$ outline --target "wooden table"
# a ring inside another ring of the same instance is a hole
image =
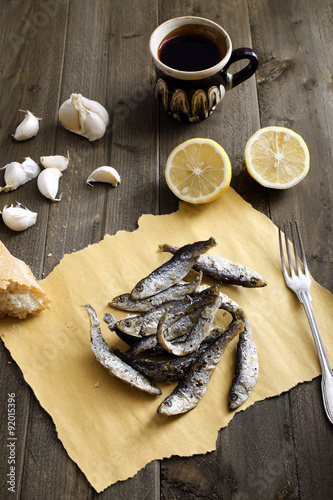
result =
[[[166,159],[171,150],[182,141],[192,137],[209,137],[220,143],[230,155],[233,171],[232,186],[240,195],[277,224],[295,217],[301,226],[311,272],[322,286],[333,292],[333,248],[332,215],[333,193],[332,157],[333,116],[332,95],[332,0],[281,0],[228,0],[222,1],[190,0],[186,2],[117,0],[13,0],[2,5],[1,26],[1,166],[27,156],[37,159],[42,155],[70,153],[72,164],[61,180],[62,201],[52,204],[38,194],[36,186],[29,183],[12,193],[1,195],[1,208],[17,200],[38,213],[38,223],[24,233],[14,233],[0,223],[0,237],[10,251],[29,265],[38,280],[47,276],[65,255],[100,240],[106,233],[114,234],[119,230],[135,231],[139,216],[145,213],[158,214],[170,213],[178,209],[178,201],[167,188],[164,177]],[[187,458],[174,457],[150,463],[133,478],[113,485],[100,495],[93,490],[80,470],[68,457],[57,435],[51,418],[42,408],[9,353],[1,342],[1,467],[1,498],[42,499],[158,499],[327,499],[333,497],[333,428],[326,418],[321,400],[320,378],[296,387],[285,394],[256,404],[235,416],[228,427],[220,431],[215,452]],[[182,125],[169,118],[157,105],[151,93],[151,64],[148,48],[149,35],[164,20],[180,15],[195,15],[209,18],[221,24],[230,34],[234,47],[251,46],[258,55],[260,63],[256,76],[234,89],[208,120],[196,125]],[[247,140],[257,129],[270,125],[288,126],[301,134],[309,146],[312,164],[307,178],[296,187],[286,191],[267,190],[256,183],[247,174],[244,162],[244,148]],[[74,91],[103,103],[110,112],[110,125],[104,138],[94,144],[63,129],[57,119],[58,107]],[[8,468],[5,444],[8,393],[15,393],[17,413],[16,494],[9,494],[5,484]],[[15,143],[10,136],[23,116],[18,110],[27,108],[43,118],[37,138],[24,143]],[[104,164],[113,166],[121,173],[122,183],[115,191],[102,184],[86,190],[85,179],[92,169]]]

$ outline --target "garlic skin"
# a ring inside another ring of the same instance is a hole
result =
[[[69,164],[69,154],[67,151],[67,157],[61,156],[62,155],[44,156],[40,157],[40,161],[44,168],[55,168],[62,172],[62,171],[66,170]]]
[[[105,134],[106,128],[109,122],[109,115],[106,109],[101,104],[96,101],[88,99],[78,93],[74,93],[59,107],[59,120],[65,128],[72,132],[87,138],[90,141],[94,141],[100,139]]]
[[[59,186],[59,180],[62,174],[57,168],[47,168],[42,171],[39,175],[37,179],[37,184],[38,188],[42,195],[49,199],[53,201],[61,201],[61,194],[59,198],[56,198],[58,192]]]
[[[18,126],[14,134],[12,134],[13,138],[17,141],[22,141],[27,140],[37,135],[39,128],[39,120],[42,119],[37,117],[27,109],[27,111],[19,110],[26,113],[25,117],[22,122]]]
[[[10,205],[8,208],[7,204],[3,209],[2,214],[3,221],[7,227],[15,231],[22,231],[30,227],[36,223],[37,219],[37,213],[31,211],[17,202],[17,206]]]
[[[26,173],[27,181],[31,180],[39,175],[39,174],[41,170],[37,162],[36,162],[32,159],[30,157],[26,157],[23,162],[22,165],[24,172]]]
[[[117,186],[121,181],[120,175],[118,173],[113,167],[109,166],[101,166],[93,171],[89,176],[87,179],[87,184],[92,185],[93,182],[100,182],[112,184],[113,186]]]

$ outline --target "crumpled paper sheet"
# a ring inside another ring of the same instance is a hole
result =
[[[119,319],[127,314],[111,308],[108,303],[114,296],[131,290],[137,281],[170,258],[169,254],[158,252],[158,245],[167,242],[178,246],[214,236],[219,244],[209,252],[242,263],[258,271],[268,282],[267,288],[249,289],[233,286],[221,286],[221,290],[237,302],[245,311],[251,324],[260,362],[259,380],[251,396],[238,411],[244,410],[255,402],[281,393],[304,381],[308,381],[320,374],[320,367],[314,343],[304,310],[293,293],[286,288],[282,275],[278,245],[278,231],[271,221],[244,201],[233,189],[229,188],[221,198],[210,204],[198,206],[181,203],[178,212],[162,216],[143,215],[139,221],[139,228],[133,232],[120,231],[114,236],[106,235],[103,241],[64,257],[60,263],[41,284],[52,300],[52,310],[21,321],[8,318],[1,320],[0,330],[2,339],[43,407],[52,416],[58,435],[69,455],[82,470],[98,493],[113,483],[130,477],[152,460],[174,455],[187,456],[214,450],[219,429],[227,425],[236,413],[228,411],[227,398],[233,375],[236,340],[228,347],[211,379],[204,397],[195,409],[181,416],[169,417],[156,414],[157,406],[171,391],[174,386],[159,384],[164,394],[159,397],[144,394],[111,376],[96,360],[90,346],[90,323],[88,313],[80,305],[89,303],[96,309],[104,336],[108,343],[124,348],[124,344],[109,330],[103,320],[104,313],[111,312]],[[314,281],[311,288],[314,308],[330,361],[333,362],[333,337],[329,334],[333,320],[333,297]]]

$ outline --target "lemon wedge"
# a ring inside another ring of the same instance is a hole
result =
[[[171,191],[181,200],[194,204],[201,204],[210,202],[218,198],[230,185],[232,169],[228,155],[218,143],[210,139],[202,138],[195,138],[186,141],[177,146],[168,157],[165,170],[165,176],[167,184]]]
[[[308,173],[310,160],[308,148],[302,137],[290,129],[283,127],[271,126],[258,130],[248,141],[245,148],[245,163],[249,174],[260,184],[266,187],[278,189],[285,189],[294,186],[300,182]]]

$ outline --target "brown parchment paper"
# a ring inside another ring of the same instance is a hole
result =
[[[96,309],[104,336],[109,344],[125,347],[107,327],[103,320],[104,313],[111,312],[119,319],[127,314],[110,308],[107,303],[113,296],[131,290],[137,281],[171,257],[167,254],[158,252],[158,245],[165,242],[181,245],[214,235],[219,245],[209,252],[243,263],[256,270],[265,277],[269,286],[259,289],[249,289],[233,286],[222,286],[221,290],[237,302],[247,313],[257,346],[260,366],[259,380],[250,398],[238,411],[244,410],[258,400],[277,395],[301,382],[310,380],[320,373],[320,366],[305,312],[294,294],[285,286],[281,271],[277,229],[268,218],[256,211],[229,187],[221,198],[210,204],[198,206],[181,203],[178,211],[170,215],[155,216],[145,215],[140,218],[138,229],[132,233],[120,231],[114,236],[107,235],[101,242],[64,257],[50,275],[40,283],[52,300],[52,310],[21,321],[9,318],[1,320],[0,331],[2,339],[44,408],[52,416],[58,435],[69,455],[82,470],[98,493],[115,482],[132,476],[150,461],[173,455],[187,456],[214,450],[219,429],[227,425],[235,413],[228,410],[227,399],[233,373],[236,340],[228,347],[211,379],[204,397],[195,409],[181,416],[167,417],[156,414],[157,406],[171,391],[174,386],[159,384],[163,392],[161,397],[146,395],[114,378],[97,362],[90,348],[90,324],[88,314],[80,305],[89,303]],[[333,322],[333,297],[314,281],[311,288],[314,309],[330,361],[333,362],[333,337],[329,335],[329,327]]]

